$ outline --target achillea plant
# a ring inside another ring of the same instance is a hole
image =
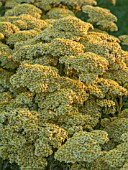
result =
[[[121,45],[127,45],[127,35],[123,35],[118,38],[108,34],[106,31],[116,31],[117,27],[115,23],[117,19],[109,10],[98,7],[96,0],[37,0],[13,0],[0,3],[5,9],[5,14],[0,17],[0,113],[0,168],[4,170],[8,162],[11,169],[34,170],[57,170],[61,169],[66,170],[123,170],[127,169],[128,163],[128,147],[127,145],[128,131],[128,51],[123,50]],[[90,17],[84,21],[78,19],[76,14],[81,11]]]

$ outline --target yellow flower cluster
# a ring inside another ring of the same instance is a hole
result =
[[[83,73],[79,75],[79,80],[85,83],[86,84],[91,84],[91,85],[95,84],[98,79],[98,75],[91,73]]]
[[[52,66],[56,67],[58,62],[58,58],[52,57],[54,56],[45,55],[43,56],[42,57],[33,59],[27,60],[22,61],[21,64],[23,63],[27,63],[32,65],[37,64],[39,64],[43,66]]]
[[[0,95],[0,107],[5,103],[12,99],[12,94],[9,92],[1,92]]]
[[[24,105],[28,105],[30,108],[33,104],[33,99],[34,93],[32,93],[28,91],[28,92],[21,93],[17,95],[15,99],[16,101],[16,103]]]
[[[49,19],[56,19],[63,18],[69,16],[75,16],[73,12],[71,10],[60,8],[53,8],[48,12],[46,13],[48,14],[46,14]]]
[[[128,76],[128,68],[126,67],[123,68],[118,70],[113,70],[110,72],[106,72],[103,76],[103,78],[107,79],[111,79],[115,81],[120,85],[124,87],[125,87],[125,84],[127,89],[128,78],[127,74]]]
[[[123,45],[127,45],[128,47],[128,35],[123,35],[119,36],[119,38],[121,41]]]
[[[14,0],[18,3],[34,3],[36,1],[34,0]],[[38,0],[38,1],[39,1],[40,0]]]
[[[93,40],[102,41],[113,42],[117,43],[121,41],[118,39],[118,38],[108,34],[107,32],[92,32],[88,32],[88,34],[81,38],[81,42],[83,39],[86,43],[86,40],[88,42],[90,40],[95,41]],[[95,31],[95,29],[93,30]]]
[[[32,16],[29,14],[22,14],[18,16],[4,16],[0,18],[0,21],[3,22],[9,22],[13,24],[19,28],[21,29],[19,30],[23,30],[36,29],[42,29],[46,27],[47,25],[47,23],[45,21]]]
[[[90,29],[94,29],[93,28],[92,24],[85,22],[73,16],[66,16],[68,17],[61,18],[57,20],[55,20],[52,24],[54,25],[52,26],[60,30],[72,32],[74,35],[82,36],[86,35],[88,30]]]
[[[118,27],[117,26],[114,22],[106,20],[105,18],[104,20],[102,20],[98,22],[97,23],[97,27],[98,25],[99,29],[107,31],[112,31],[110,32],[118,31]]]
[[[0,85],[3,86],[3,90],[5,87],[5,89],[9,88],[11,84],[10,83],[10,78],[13,74],[13,72],[10,72],[4,69],[0,68],[0,76],[1,74],[0,79]]]
[[[119,118],[115,119],[115,120],[111,122],[107,125],[106,126],[104,129],[109,135],[109,138],[113,140],[115,142],[120,143],[121,141],[121,136],[122,134],[127,132],[128,130],[128,118]]]
[[[95,53],[96,54],[100,55],[104,57],[108,60],[109,64],[115,63],[116,57],[118,54],[119,53],[121,52],[121,46],[116,42],[109,42],[106,40],[101,40],[103,41],[95,40],[92,36],[92,38],[88,40],[85,37],[85,41],[84,39],[80,41],[82,42],[81,43],[85,46],[86,50],[86,51]]]
[[[5,12],[5,16],[18,16],[22,14],[28,14],[34,17],[39,19],[41,17],[42,11],[38,8],[33,5],[24,3],[23,4],[19,4],[15,6],[11,9],[10,9]]]
[[[35,45],[35,43],[31,45],[22,45],[18,50],[18,48],[20,45],[20,43],[17,44],[15,49],[14,50],[12,57],[13,61],[21,62],[22,61],[27,60],[31,60],[40,56],[47,54],[47,47],[48,47],[45,43],[44,45],[40,42],[41,43],[36,43]]]
[[[119,85],[116,81],[109,79],[98,78],[100,79],[97,81],[97,87],[105,93],[109,93],[107,94],[111,93],[109,94],[120,96],[127,95],[128,91],[127,89]]]
[[[99,105],[101,107],[111,107],[115,106],[115,102],[111,100],[106,99],[102,99],[101,101],[101,99],[97,99],[96,101],[98,106]]]
[[[72,164],[70,169],[68,170],[87,170],[85,167],[85,165],[81,163],[76,163]]]
[[[128,142],[128,132],[124,133],[121,135],[121,140],[124,142]]]
[[[59,6],[62,0],[37,0],[39,1],[35,1],[34,5],[41,8],[42,10],[47,11],[54,7],[58,6],[58,4]]]
[[[40,31],[38,35],[34,37],[35,40],[38,41],[36,40],[40,41],[38,40],[42,41],[49,42],[53,39],[56,38],[71,39],[69,40],[79,41],[80,39],[80,37],[75,35],[71,32],[67,31],[69,32],[65,32],[61,30],[59,30],[53,27],[54,26],[50,26],[48,27],[42,31],[41,32]]]
[[[18,67],[17,63],[12,60],[12,56],[13,52],[11,48],[8,48],[10,47],[5,44],[1,42],[0,43],[0,66],[5,69],[11,69],[12,70]]]
[[[24,145],[24,147],[18,150],[16,160],[15,158],[15,163],[16,161],[19,166],[20,166],[21,170],[25,170],[29,169],[33,170],[38,169],[43,169],[47,166],[47,162],[46,158],[43,157],[43,155],[38,156],[33,152],[35,147],[31,145]]]
[[[75,0],[77,1],[72,0],[62,0],[62,3],[64,1],[66,4],[72,6],[72,7],[82,5],[80,6],[85,5],[97,5],[97,4],[96,0]]]
[[[29,45],[33,45],[37,44],[37,41],[33,39],[29,39],[25,41],[16,42],[14,45],[13,55],[18,49],[19,51],[20,47],[21,49],[23,45],[25,49],[26,44],[28,46]]]
[[[101,154],[101,149],[99,144],[103,143],[108,141],[107,133],[103,131],[100,131],[100,135],[99,136],[99,131],[85,132],[81,132],[75,133],[72,138],[69,138],[65,144],[61,146],[55,154],[55,159],[59,160],[60,162],[64,161],[68,163],[72,163],[84,161],[88,162],[92,162],[92,161],[97,159],[102,153]]]
[[[13,21],[12,19],[12,23],[13,23],[17,26],[22,30],[35,29],[44,29],[47,25],[47,23],[45,21],[32,16],[29,14],[22,14],[18,16],[16,20]],[[12,17],[7,17],[10,18]]]
[[[104,98],[105,97],[105,93],[99,88],[95,85],[88,84],[87,87],[87,91],[88,89],[89,94],[93,95],[99,98]]]
[[[93,24],[97,24],[95,25],[100,26],[100,29],[108,31],[117,31],[118,29],[115,23],[113,23],[117,21],[117,17],[110,12],[110,10],[99,7],[94,7],[90,5],[86,5],[82,7],[82,11],[85,13],[87,13],[89,17],[88,22],[92,23]]]
[[[10,81],[13,86],[14,87],[18,87],[16,88],[22,87],[26,87],[32,92],[40,93],[41,92],[52,92],[60,88],[60,85],[58,84],[59,74],[58,76],[58,71],[55,67],[47,66],[42,66],[38,64],[32,65],[25,63],[27,64],[23,64],[18,68],[17,73],[12,76],[11,75]]]
[[[5,3],[5,7],[6,9],[10,9],[17,5],[18,5],[17,0],[6,0]]]
[[[65,104],[69,105],[73,103],[75,98],[77,97],[75,93],[72,89],[64,88],[65,89],[60,89],[60,90],[51,94],[50,92],[47,96],[46,94],[46,98],[41,100],[41,99],[40,97],[40,102],[38,102],[38,105],[40,108],[53,109],[53,110],[57,107],[59,107],[59,105],[65,105]],[[39,101],[39,98],[38,99]]]
[[[83,53],[85,48],[83,45],[77,42],[71,40],[60,38],[55,38],[49,43],[44,43],[40,42],[33,45],[24,45],[20,47],[22,48],[17,49],[17,46],[14,50],[13,56],[12,57],[14,61],[22,61],[26,59],[32,59],[43,56],[44,55],[51,55],[56,57],[66,55],[77,55]]]
[[[87,73],[92,73],[97,75],[99,75],[97,74],[102,75],[105,70],[106,70],[108,65],[108,61],[105,58],[95,54],[96,53],[87,52],[81,55],[69,56],[65,57],[65,56],[60,58],[59,61],[60,63],[64,63],[68,70],[69,69],[73,69],[77,71],[79,73],[83,73],[86,77],[86,73],[89,74]]]
[[[107,99],[97,99],[96,101],[98,106],[102,107],[102,112],[105,114],[115,114],[116,110],[116,105],[114,101]]]
[[[4,157],[5,159],[9,159],[11,163],[16,162],[21,168],[22,169],[26,168],[27,169],[28,167],[32,169],[40,168],[44,168],[47,164],[47,162],[45,158],[52,154],[53,150],[53,148],[57,148],[61,146],[64,141],[67,137],[67,132],[63,129],[53,124],[43,124],[43,126],[39,126],[38,122],[39,116],[38,112],[32,111],[31,112],[27,109],[23,108],[16,108],[18,109],[13,109],[9,111],[3,112],[2,112],[0,116],[1,126],[1,138],[2,140],[0,148],[1,152],[0,151],[0,156]]]
[[[33,38],[39,33],[35,30],[22,30],[24,31],[19,31],[9,36],[6,43],[9,45],[14,45],[16,42],[25,41],[29,39]]]
[[[127,67],[128,67],[128,51],[126,51],[122,50],[121,53],[122,51],[121,56],[122,54],[122,60],[125,62]]]
[[[128,153],[127,155],[128,151],[128,143],[123,143],[119,145],[117,145],[117,147],[107,152],[105,156],[104,157],[104,162],[108,164],[110,168],[116,169],[114,168],[121,168],[126,162],[127,164],[127,159],[128,155],[127,157]]]
[[[53,56],[57,56],[72,55],[77,55],[83,53],[84,53],[84,51],[85,47],[81,44],[77,42],[71,40],[60,38],[56,38],[52,40],[51,43],[47,44],[48,45],[47,49],[47,53]]]
[[[0,22],[0,32],[6,37],[7,37],[16,32],[20,31],[20,30],[16,25],[12,24],[9,22]]]

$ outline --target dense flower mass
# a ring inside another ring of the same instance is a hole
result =
[[[0,8],[3,7],[5,13],[0,18],[0,168],[4,170],[7,165],[12,169],[25,170],[103,170],[126,170],[128,166],[128,68],[128,51],[122,50],[122,45],[128,46],[128,35],[122,35],[118,38],[108,34],[106,31],[117,31],[116,23],[117,19],[109,10],[97,6],[96,0],[10,0],[0,2]],[[83,20],[77,17],[78,12],[89,16]]]

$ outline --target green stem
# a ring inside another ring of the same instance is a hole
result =
[[[122,104],[122,96],[120,96],[119,100],[119,104],[116,98],[115,101],[117,107],[118,115],[119,118],[121,116],[121,112]]]

